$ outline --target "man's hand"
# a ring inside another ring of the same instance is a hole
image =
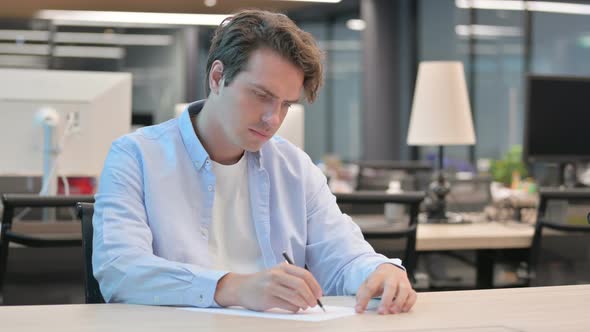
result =
[[[229,273],[219,280],[215,295],[215,301],[221,306],[241,306],[251,310],[262,311],[274,308],[279,308],[294,312],[316,306],[318,298],[322,296],[321,287],[310,272],[298,266],[283,263],[271,269],[252,274],[241,274]]]
[[[415,303],[417,298],[417,294],[412,288],[405,271],[389,263],[385,263],[378,266],[376,270],[372,273],[358,289],[356,298],[357,302],[355,309],[357,313],[361,313],[365,311],[368,303],[372,297],[381,295],[381,302],[378,309],[378,314],[387,314],[391,313],[395,314],[409,311]]]

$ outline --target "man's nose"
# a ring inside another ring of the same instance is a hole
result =
[[[278,126],[280,122],[280,107],[276,104],[278,103],[271,103],[273,104],[269,106],[265,112],[262,117],[263,122],[265,122],[269,127],[274,128],[278,127]]]

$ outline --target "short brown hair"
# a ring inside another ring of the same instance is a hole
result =
[[[303,86],[306,98],[310,103],[315,100],[323,79],[322,64],[322,53],[313,37],[308,33],[300,29],[293,21],[283,14],[257,10],[243,10],[224,20],[215,31],[209,53],[206,70],[206,92],[208,96],[210,92],[208,80],[213,62],[219,59],[224,65],[224,80],[226,86],[231,83],[237,74],[244,69],[252,52],[261,48],[267,48],[278,53],[303,71],[304,77]]]

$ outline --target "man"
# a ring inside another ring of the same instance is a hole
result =
[[[243,11],[228,19],[219,26],[214,36],[207,65],[207,100],[194,103],[177,119],[142,129],[115,141],[107,158],[96,197],[94,221],[94,272],[106,301],[160,305],[209,306],[241,306],[254,310],[264,310],[275,307],[293,311],[313,307],[324,292],[330,295],[357,294],[357,312],[364,312],[371,297],[382,296],[378,312],[383,314],[407,312],[417,300],[400,261],[377,254],[363,238],[358,227],[340,211],[322,173],[300,149],[274,135],[292,104],[298,101],[303,90],[308,100],[313,103],[322,80],[321,53],[311,35],[301,30],[285,15],[261,11]],[[294,265],[285,264],[282,255],[283,251],[293,258]]]

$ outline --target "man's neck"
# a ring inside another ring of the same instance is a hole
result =
[[[238,148],[227,139],[218,120],[213,112],[216,112],[206,101],[202,109],[197,116],[191,118],[191,121],[196,134],[211,159],[216,162],[225,165],[229,165],[234,164],[239,161],[245,151],[239,148]]]

